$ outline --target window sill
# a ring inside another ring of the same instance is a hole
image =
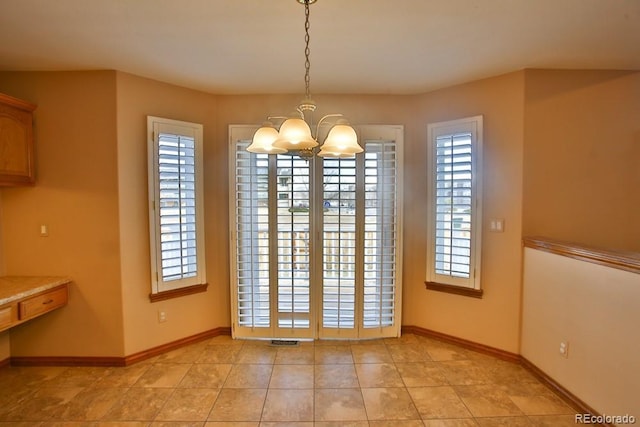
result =
[[[170,299],[177,298],[188,295],[205,292],[207,291],[208,284],[205,283],[172,290],[149,294],[149,298],[151,303],[157,302]]]
[[[449,285],[433,282],[425,282],[425,286],[427,290],[431,290],[435,291],[448,293],[465,296],[477,298],[481,299],[483,295],[483,290]]]

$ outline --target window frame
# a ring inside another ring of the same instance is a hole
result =
[[[149,295],[151,302],[207,291],[206,277],[204,232],[203,163],[203,128],[201,124],[151,116],[147,116],[148,179],[148,195],[150,250],[151,294]],[[160,231],[160,212],[157,202],[160,198],[159,155],[160,133],[190,137],[194,140],[194,177],[196,264],[196,274],[191,277],[169,280],[165,280],[162,276],[162,257]]]
[[[482,214],[483,119],[482,115],[470,117],[448,121],[429,123],[427,127],[428,149],[428,171],[427,200],[428,204],[427,227],[427,254],[426,279],[425,283],[426,289],[482,298],[481,279]],[[469,269],[470,273],[468,278],[458,277],[437,273],[435,268],[436,228],[436,144],[436,139],[441,136],[462,134],[471,133],[471,193],[472,197],[470,251]]]

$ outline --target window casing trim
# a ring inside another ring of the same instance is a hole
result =
[[[427,230],[427,267],[425,284],[427,289],[478,297],[482,297],[481,286],[481,260],[482,224],[482,160],[483,115],[470,117],[454,120],[427,124],[428,144],[428,182],[427,191],[429,208],[427,217],[428,223]],[[440,136],[461,134],[464,133],[471,133],[471,193],[472,193],[470,258],[469,265],[470,269],[468,278],[451,276],[437,273],[435,265],[436,225],[436,169],[435,140]]]
[[[187,288],[203,287],[199,285],[206,285],[205,247],[204,242],[204,226],[203,171],[203,126],[199,124],[151,116],[147,116],[148,166],[148,204],[149,216],[151,292],[150,297],[151,302],[159,299],[151,295],[160,296],[164,294],[172,297],[190,294],[172,291]],[[160,133],[189,137],[194,139],[194,177],[195,205],[195,225],[196,259],[197,271],[195,276],[173,280],[163,280],[162,273],[162,257],[161,252],[159,200],[160,199],[159,164],[159,137]]]

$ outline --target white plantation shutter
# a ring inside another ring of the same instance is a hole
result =
[[[202,214],[202,180],[201,176],[202,130],[201,125],[149,117],[148,122],[150,131],[149,156],[150,181],[149,179],[150,211],[150,227],[152,259],[152,274],[153,290],[157,292],[205,283],[205,277]]]
[[[238,141],[238,148],[235,153],[235,205],[237,249],[236,253],[237,291],[238,325],[255,328],[270,328],[270,296],[269,281],[270,277],[269,250],[269,217],[268,213],[269,199],[269,157],[265,154],[252,154],[246,151],[251,141]]]
[[[395,314],[397,248],[397,154],[395,141],[367,141],[365,145],[365,174],[364,269],[364,292],[363,325],[366,328],[390,326],[394,324]]]
[[[356,158],[339,159],[325,158],[323,164],[323,270],[322,322],[323,328],[350,329],[355,328],[356,263],[356,247],[357,243],[356,226]]]
[[[394,327],[397,317],[396,306],[398,285],[397,268],[399,260],[399,221],[397,205],[399,200],[398,167],[399,158],[396,140],[364,140],[364,154],[352,159],[323,159],[323,267],[322,326],[326,329],[354,329],[357,323],[365,329]],[[357,298],[362,300],[361,316],[358,317]],[[376,336],[364,332],[361,336]]]
[[[284,155],[277,155],[277,213],[276,218],[277,240],[277,315],[279,328],[310,328],[310,253],[311,223],[310,208],[311,204],[310,195],[310,163],[296,156]]]
[[[432,204],[429,222],[429,240],[427,281],[435,283],[479,289],[479,262],[481,205],[480,200],[481,133],[482,125],[481,116],[469,119],[429,125],[429,135],[431,164],[429,200]]]
[[[436,189],[435,205],[436,212],[435,231],[436,235],[435,250],[435,268],[437,274],[468,278],[470,277],[471,257],[471,225],[472,202],[472,135],[468,133],[459,133],[436,137],[435,146],[435,153],[436,167],[435,173]]]

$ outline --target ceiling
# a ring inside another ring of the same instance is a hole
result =
[[[310,7],[311,93],[411,94],[527,68],[640,70],[640,0],[319,0]],[[114,69],[211,93],[227,94],[304,93],[304,7],[292,0],[0,0],[0,70],[79,70]]]

